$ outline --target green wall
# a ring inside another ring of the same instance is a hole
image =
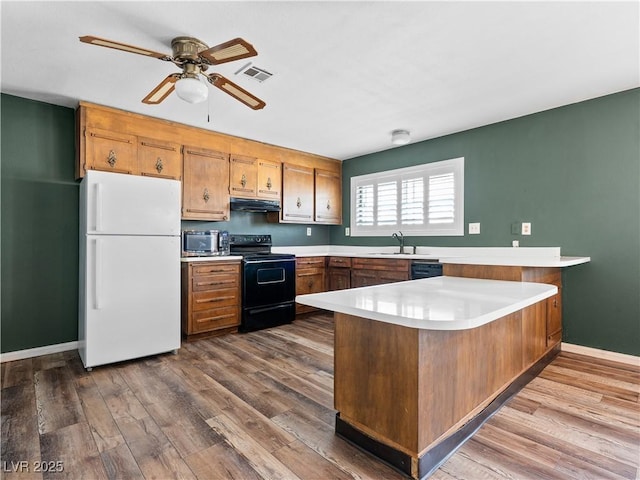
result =
[[[1,120],[1,166],[1,317],[0,352],[7,352],[73,341],[77,340],[78,280],[78,207],[79,184],[74,177],[75,153],[75,111],[71,109],[2,94],[0,98]],[[317,245],[328,244],[330,227],[313,225],[311,237],[306,237],[306,225],[283,225],[266,223],[266,214],[231,212],[231,222],[184,222],[183,227],[226,229],[235,233],[272,233],[275,245]]]
[[[343,166],[345,195],[344,224],[349,225],[349,182],[350,176],[456,157],[465,156],[465,222],[482,222],[481,236],[410,238],[408,244],[441,246],[507,246],[516,238],[525,246],[561,246],[563,254],[592,256],[592,263],[565,269],[564,341],[619,352],[640,355],[640,90],[633,90],[456,134],[345,161]],[[1,99],[1,331],[0,346],[2,353],[77,340],[78,224],[78,184],[74,178],[74,110],[2,94]],[[264,214],[232,213],[232,221],[221,223],[184,222],[184,226],[227,229],[236,233],[272,233],[276,245],[360,244],[393,245],[391,238],[344,238],[342,227],[313,226],[313,236],[306,237],[306,226],[269,224]],[[514,221],[532,221],[531,237],[512,236],[510,226]]]
[[[455,134],[347,160],[343,164],[344,224],[349,225],[350,177],[357,175],[465,156],[465,223],[481,222],[481,235],[454,237],[409,237],[407,243],[427,246],[510,246],[513,239],[519,240],[521,246],[561,246],[563,255],[591,256],[591,263],[565,269],[563,273],[564,289],[564,342],[640,356],[640,90],[636,89]],[[350,245],[396,245],[392,238],[344,237],[344,228],[332,227],[330,243]],[[532,236],[511,235],[511,223],[532,221]]]

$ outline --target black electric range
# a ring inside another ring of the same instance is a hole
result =
[[[235,234],[230,234],[229,239],[230,254],[242,256],[242,317],[239,331],[248,332],[290,323],[295,319],[295,255],[291,254],[271,253],[272,241],[271,235]]]

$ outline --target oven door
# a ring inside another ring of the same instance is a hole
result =
[[[243,308],[250,308],[292,302],[295,298],[295,259],[276,259],[272,260],[266,259],[259,259],[255,260],[245,259],[244,263],[243,294],[242,298]]]

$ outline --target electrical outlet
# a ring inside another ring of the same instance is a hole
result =
[[[468,228],[468,233],[471,234],[480,234],[480,223],[469,223]]]
[[[512,243],[512,247],[519,247],[519,241],[517,240],[513,240]]]
[[[521,231],[522,235],[531,235],[531,223],[527,222],[523,222]]]
[[[309,236],[313,235],[312,234],[312,229],[311,227],[307,227],[306,231],[306,235]]]
[[[345,227],[345,236],[350,236],[350,227]]]

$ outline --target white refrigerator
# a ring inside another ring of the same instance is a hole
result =
[[[180,343],[180,182],[173,180],[96,171],[88,171],[80,185],[80,207],[79,352],[85,368],[177,350]]]

